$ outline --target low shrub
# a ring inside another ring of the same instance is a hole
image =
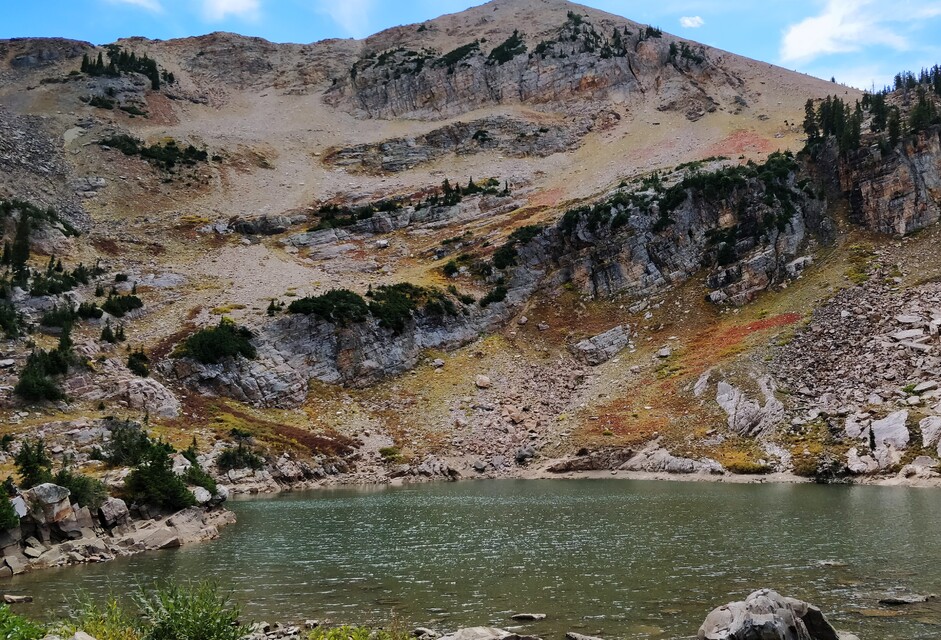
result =
[[[143,634],[138,616],[124,608],[114,596],[109,597],[103,606],[95,602],[86,594],[80,594],[77,601],[72,607],[73,611],[70,622],[61,629],[67,634],[73,634],[79,631],[89,634],[97,640],[142,640]]]
[[[0,496],[0,531],[7,531],[20,525],[20,518],[13,506],[12,501],[6,496]]]
[[[503,285],[498,285],[484,296],[479,302],[480,306],[486,308],[489,304],[494,303],[501,302],[506,299],[509,290]]]
[[[216,466],[220,471],[225,472],[236,469],[250,468],[256,470],[261,469],[264,465],[264,459],[240,443],[237,447],[231,447],[222,451],[216,460]]]
[[[101,307],[104,311],[115,317],[122,317],[131,311],[144,307],[143,303],[141,299],[135,295],[118,295],[110,294]]]
[[[147,453],[143,462],[128,475],[125,481],[125,490],[130,498],[136,502],[173,511],[196,505],[196,499],[181,479],[172,471],[172,461],[167,450],[160,447],[151,447]]]
[[[88,507],[94,513],[108,497],[108,491],[102,482],[94,478],[62,468],[52,479],[53,483],[66,488],[71,492],[70,501],[84,507]]]
[[[315,315],[323,319],[341,326],[365,321],[370,311],[365,300],[359,295],[347,289],[335,289],[318,296],[302,298],[291,302],[288,308],[288,312],[309,315]]]
[[[141,377],[149,377],[149,359],[142,349],[131,353],[128,357],[127,365],[130,371]]]
[[[6,603],[0,606],[0,638],[7,640],[38,640],[44,637],[45,633],[42,627],[35,623],[21,616],[14,614]]]
[[[206,473],[198,463],[193,462],[192,466],[188,468],[184,476],[184,480],[188,485],[202,487],[215,496],[218,489],[217,482],[207,473]]]
[[[37,485],[53,481],[52,471],[52,461],[46,450],[44,441],[40,438],[34,441],[25,440],[20,449],[14,457],[14,462],[20,478],[19,486],[24,489],[29,489]]]
[[[212,582],[204,582],[199,584],[184,586],[169,584],[158,586],[152,593],[140,592],[135,597],[141,616],[147,627],[144,636],[146,640],[240,640],[246,633],[239,625],[239,608]]]
[[[64,328],[65,326],[73,324],[77,316],[75,310],[67,304],[62,306],[55,305],[53,308],[43,314],[40,319],[40,325],[47,327],[57,327]]]
[[[138,424],[131,422],[124,422],[114,425],[111,429],[111,437],[107,448],[104,452],[100,452],[98,457],[112,467],[127,466],[137,466],[144,462],[152,450],[157,449],[169,455],[174,449],[164,442],[152,440]]]
[[[309,640],[407,640],[413,636],[408,630],[393,621],[392,625],[387,629],[382,628],[376,629],[365,627],[358,627],[346,626],[329,628],[325,627],[319,627],[312,631],[308,637]]]
[[[11,304],[3,300],[0,300],[0,328],[6,338],[12,339],[19,337],[22,331],[22,317]]]
[[[223,317],[217,326],[202,329],[193,334],[185,341],[182,355],[187,355],[204,364],[216,364],[229,357],[243,357],[247,359],[253,359],[256,355],[256,350],[250,341],[253,335],[247,328],[239,326],[227,318]]]

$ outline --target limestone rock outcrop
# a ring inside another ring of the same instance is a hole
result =
[[[879,147],[860,150],[841,166],[841,181],[843,189],[850,194],[851,215],[854,221],[872,230],[890,234],[905,235],[937,222],[941,217],[941,127],[935,126],[906,140],[899,148],[884,153]]]

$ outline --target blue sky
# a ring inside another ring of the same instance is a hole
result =
[[[889,83],[896,72],[941,63],[941,0],[622,0],[588,0],[582,3],[644,23],[654,24],[674,34],[754,58],[864,88]],[[48,0],[24,2],[6,1],[0,24],[0,38],[27,36],[62,36],[104,44],[123,36],[137,35],[164,39],[196,35],[222,30],[262,37],[277,42],[309,42],[334,37],[361,37],[391,26],[423,21],[444,13],[457,12],[481,2],[473,0],[85,0]]]

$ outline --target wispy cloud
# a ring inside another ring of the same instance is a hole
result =
[[[783,37],[780,54],[783,62],[807,62],[824,55],[855,52],[877,45],[900,51],[907,51],[913,46],[907,30],[919,19],[924,19],[941,15],[941,4],[934,2],[925,4],[912,12],[894,3],[889,3],[882,0],[827,0],[822,12],[789,27]]]
[[[232,16],[248,20],[254,20],[258,18],[260,14],[260,0],[203,0],[203,14],[208,20],[215,21],[223,20],[228,17]]]
[[[686,28],[698,28],[702,27],[705,23],[704,19],[699,16],[684,16],[679,19],[681,27]]]
[[[134,6],[153,12],[158,13],[163,11],[163,7],[159,0],[107,0],[110,4]]]
[[[357,37],[363,37],[371,34],[369,16],[375,9],[375,0],[316,0],[316,6],[318,11],[327,15],[350,36]]]

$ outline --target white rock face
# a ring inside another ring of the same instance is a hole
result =
[[[874,439],[878,448],[890,445],[898,449],[905,449],[909,442],[910,434],[906,424],[909,415],[907,410],[903,410],[891,414],[881,420],[874,421],[871,426]]]
[[[785,414],[784,406],[774,395],[774,382],[769,378],[761,378],[758,383],[765,400],[764,407],[757,401],[749,399],[745,392],[723,381],[719,382],[716,401],[728,415],[728,424],[730,429],[739,435],[756,437],[768,434],[779,424],[784,420]]]
[[[923,445],[926,449],[937,444],[941,441],[941,416],[933,416],[923,419],[919,424],[920,430],[922,434]]]

